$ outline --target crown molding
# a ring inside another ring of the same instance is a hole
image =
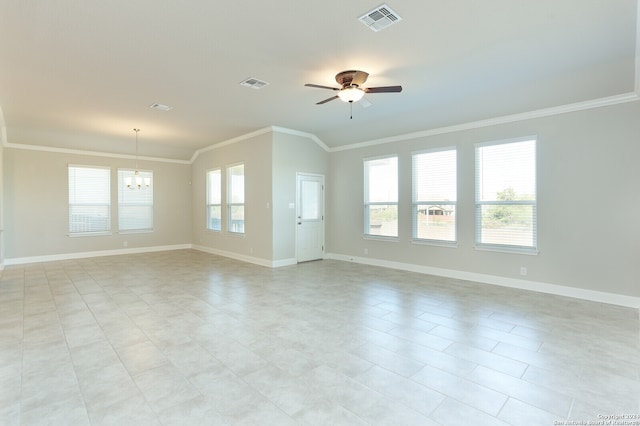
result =
[[[636,92],[632,92],[623,94],[575,103],[515,114],[449,126],[373,140],[337,147],[330,148],[330,152],[336,152],[356,149],[383,144],[403,141],[443,134],[486,127],[562,114],[584,110],[608,106],[640,100],[640,95]]]
[[[366,147],[415,139],[450,133],[551,116],[631,102],[640,101],[640,35],[639,38],[636,60],[636,91],[628,93],[586,101],[515,114],[421,131],[336,147],[330,147],[314,134],[278,126],[270,126],[196,150],[190,160],[182,160],[154,157],[137,157],[143,160],[181,164],[193,164],[200,154],[240,142],[271,132],[275,132],[309,138],[324,150],[329,153],[358,149]],[[136,159],[131,155],[40,146],[36,145],[8,143],[5,126],[1,126],[0,135],[3,146],[9,148],[70,154],[117,158],[130,159]]]
[[[308,138],[312,140],[327,152],[330,152],[330,148],[314,134],[278,126],[268,126],[250,133],[249,133],[230,139],[197,150],[191,158],[190,163],[192,163],[197,159],[200,154],[213,150],[244,141],[245,140],[270,132],[288,134]]]
[[[272,127],[268,126],[258,130],[242,135],[199,149],[195,151],[189,162],[191,164],[197,159],[200,154],[213,150],[217,149],[249,139],[272,131]]]
[[[272,126],[272,130],[275,132],[297,136],[308,138],[315,142],[317,145],[327,152],[331,152],[331,148],[327,146],[324,142],[315,135],[310,133],[291,129],[277,126]]]
[[[5,131],[6,128],[3,128],[3,146],[9,148],[34,151],[59,153],[76,155],[80,155],[127,159],[136,159],[136,155],[110,153],[104,152],[91,151],[43,146],[26,144],[19,144],[6,142]],[[158,162],[181,164],[191,164],[189,160],[167,159],[169,158],[138,156],[137,159]]]

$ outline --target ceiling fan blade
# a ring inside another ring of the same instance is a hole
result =
[[[339,88],[338,88],[326,86],[314,84],[305,84],[306,87],[310,87],[326,89],[337,91],[341,89]]]
[[[356,85],[361,86],[365,83],[367,79],[369,74],[365,72],[361,71],[356,71],[351,82],[351,84],[355,84]]]
[[[324,100],[316,103],[316,105],[320,105],[328,102],[338,98],[337,94],[336,96],[331,97]]]
[[[362,89],[367,93],[384,93],[401,92],[402,90],[402,86],[388,86],[384,87],[373,87]]]

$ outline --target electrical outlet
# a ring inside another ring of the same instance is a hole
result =
[[[364,254],[367,255],[368,255],[368,248],[364,248]]]
[[[126,241],[124,241],[123,244],[124,247],[128,247],[128,242]]]
[[[520,275],[522,276],[526,276],[527,274],[527,268],[525,267],[521,267],[520,270]]]

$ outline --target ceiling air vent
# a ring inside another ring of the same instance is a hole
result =
[[[358,18],[361,22],[375,32],[377,32],[403,19],[387,5],[384,4]]]
[[[240,85],[254,89],[258,90],[270,83],[254,78],[247,78],[247,79],[241,82]]]
[[[164,111],[168,111],[174,108],[172,107],[167,105],[156,103],[155,103],[148,106],[152,109],[154,109]]]

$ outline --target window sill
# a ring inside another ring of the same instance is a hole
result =
[[[474,248],[479,251],[499,252],[512,254],[531,255],[535,256],[539,254],[538,248],[530,248],[510,246],[486,245],[475,245]]]
[[[145,229],[143,230],[129,230],[119,231],[118,234],[139,234],[148,233],[152,233],[155,231],[152,229]]]
[[[416,245],[435,246],[440,247],[451,248],[458,249],[458,243],[449,241],[439,240],[414,239],[410,242]]]
[[[225,234],[233,237],[240,238],[245,238],[245,233],[226,231]]]
[[[363,239],[368,240],[386,241],[391,242],[398,242],[400,241],[399,237],[385,236],[381,236],[364,234]]]
[[[67,234],[67,236],[72,238],[81,237],[104,236],[112,235],[112,232],[108,231],[105,232],[91,232],[75,233],[71,233]]]

